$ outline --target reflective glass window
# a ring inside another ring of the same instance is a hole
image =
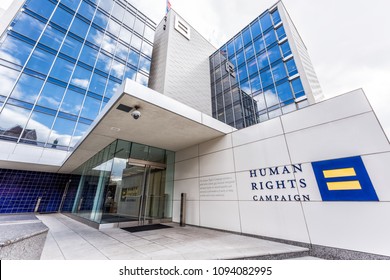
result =
[[[104,37],[104,33],[103,33],[92,26],[91,25],[89,32],[87,36],[87,40],[92,43],[99,47],[101,47],[100,46],[102,42]]]
[[[269,13],[267,13],[261,17],[260,20],[261,25],[262,29],[263,33],[264,32],[273,25],[272,24],[271,18]]]
[[[136,76],[136,74],[137,72],[131,68],[130,67],[126,67],[125,75],[124,78],[127,79],[135,80]]]
[[[256,104],[255,102],[257,109],[257,111],[261,111],[265,109],[266,109],[266,105],[265,100],[264,93],[261,93],[253,97],[254,101],[256,101]]]
[[[111,73],[110,74],[119,79],[122,80],[123,78],[125,67],[125,65],[116,60],[113,60],[111,69]]]
[[[78,56],[82,46],[82,43],[79,41],[73,38],[68,35],[65,40],[63,45],[61,49],[61,52],[73,58],[77,59]]]
[[[291,82],[295,95],[296,99],[297,98],[301,97],[305,95],[302,83],[300,78],[296,79]]]
[[[138,36],[134,35],[133,34],[131,41],[131,46],[135,48],[136,50],[140,50],[141,48],[142,41]]]
[[[50,76],[57,79],[62,81],[67,82],[69,81],[72,71],[74,67],[74,64],[68,61],[58,57],[57,58],[52,69],[50,73]]]
[[[139,72],[138,71],[136,78],[136,82],[137,82],[145,86],[149,86],[148,85],[149,78],[143,74]]]
[[[223,89],[222,88],[222,82],[220,81],[216,83],[216,93],[219,94],[221,93]]]
[[[25,36],[36,41],[39,37],[45,25],[40,21],[24,13],[22,13],[17,19],[15,24],[12,28],[12,30]]]
[[[85,102],[83,106],[83,111],[82,109],[81,117],[93,120],[95,120],[96,116],[98,115],[101,103],[101,100],[98,100],[89,96],[87,96]]]
[[[149,73],[151,65],[151,61],[149,59],[145,58],[142,56],[141,55],[139,65],[139,69],[140,69],[148,73]]]
[[[226,123],[232,123],[234,122],[233,109],[231,106],[230,108],[226,108],[225,111],[226,119]]]
[[[255,93],[261,90],[261,86],[260,77],[258,76],[256,76],[250,80],[251,88],[253,93]]]
[[[103,10],[107,12],[107,13],[111,13],[111,11],[113,7],[114,1],[106,1],[102,0],[104,1],[100,1],[98,6]]]
[[[46,142],[51,130],[51,127],[54,121],[54,116],[45,114],[40,112],[33,112],[29,121],[28,122],[24,135],[22,135],[22,139],[31,140],[36,140],[38,145],[43,146]]]
[[[290,59],[290,60],[286,62],[286,65],[289,77],[290,76],[292,76],[298,73],[298,72],[294,59]]]
[[[101,12],[102,11],[97,10],[95,16],[93,20],[93,24],[94,23],[103,29],[105,29],[108,23],[108,19],[109,20],[107,16]],[[112,2],[110,1],[100,1],[103,2]]]
[[[138,67],[138,64],[140,57],[139,53],[136,52],[132,50],[130,50],[128,59],[128,63],[129,63],[134,66],[137,67]]]
[[[141,19],[136,18],[134,26],[134,31],[141,35],[142,36],[143,36],[145,25],[145,23],[140,20]]]
[[[0,134],[2,138],[8,138],[11,140],[17,141],[18,138],[27,122],[30,112],[31,111],[22,108],[7,104],[0,115]]]
[[[39,48],[36,48],[33,53],[26,66],[28,68],[36,71],[43,74],[47,75],[53,62],[55,57],[54,55],[43,50]]]
[[[250,30],[248,27],[247,29],[245,29],[242,33],[242,34],[244,45],[245,47],[248,43],[252,42],[252,40]]]
[[[109,20],[109,24],[107,29],[110,33],[116,37],[118,37],[121,27],[117,22],[111,19]]]
[[[13,37],[8,35],[5,39],[5,41],[1,44],[0,51],[0,58],[15,64],[22,66],[24,65],[33,47],[33,46]]]
[[[251,76],[258,71],[256,59],[254,59],[248,62],[248,66],[249,76]]]
[[[272,29],[265,34],[264,35],[264,40],[267,47],[272,44],[276,42],[277,40],[274,29]]]
[[[290,100],[294,98],[289,82],[286,82],[281,85],[277,86],[277,90],[280,101],[282,103],[286,101]]]
[[[87,19],[91,21],[94,15],[96,9],[87,3],[83,1],[82,1],[80,6],[78,10],[78,13]]]
[[[279,104],[279,100],[277,95],[276,92],[275,88],[272,88],[264,92],[264,94],[267,106],[269,108],[275,105]]]
[[[257,61],[258,61],[258,65],[259,69],[261,69],[267,67],[269,65],[268,56],[266,52],[262,53],[262,54],[258,56]]]
[[[237,61],[237,63],[239,66],[243,63],[245,62],[245,58],[244,53],[242,50],[241,52],[237,53],[236,57]]]
[[[112,12],[112,16],[113,16],[120,21],[122,21],[125,10],[124,9],[122,6],[115,2]]]
[[[238,73],[240,81],[241,81],[247,78],[248,77],[248,73],[246,67],[246,65],[244,65],[238,69]]]
[[[273,110],[268,112],[270,119],[273,118],[277,117],[283,114],[282,113],[282,112],[279,106],[278,107],[272,108],[271,109]]]
[[[64,94],[65,90],[65,88],[51,83],[47,82],[44,87],[39,97],[37,104],[41,106],[56,110],[58,109]]]
[[[106,51],[112,54],[116,53],[115,52],[115,48],[116,48],[117,41],[112,38],[107,34],[104,37],[101,47]]]
[[[240,87],[243,92],[243,93],[247,94],[251,94],[251,90],[249,81],[247,81],[245,82],[240,84]],[[248,96],[242,96],[245,97],[244,100],[245,101],[247,97]]]
[[[272,84],[273,84],[272,76],[271,71],[272,70],[268,70],[261,73],[261,78],[262,84],[264,88]]]
[[[9,68],[2,66],[0,66],[0,95],[5,96],[7,96],[10,92],[11,91],[16,80],[19,74],[19,72]]]
[[[28,3],[27,8],[32,11],[47,19],[49,18],[55,7],[55,6],[51,1],[47,0],[30,0]]]
[[[124,24],[126,24],[129,28],[130,29],[132,30],[134,26],[135,18],[135,16],[128,12],[126,12],[126,14],[123,19]]]
[[[273,47],[267,51],[268,53],[269,59],[271,64],[279,59],[281,59],[282,58],[279,47],[277,46],[279,45],[277,45]]]
[[[88,86],[92,72],[80,66],[76,66],[70,83],[81,88],[86,89]]]
[[[219,52],[215,54],[213,58],[214,62],[214,63],[216,66],[216,67],[220,65],[221,61],[220,57],[220,53]]]
[[[51,147],[61,148],[61,146],[64,147],[68,147],[71,139],[76,122],[58,117],[57,118],[53,127],[53,129],[49,139],[49,143]],[[55,146],[52,145],[54,144]]]
[[[115,56],[126,61],[127,59],[129,48],[121,43],[118,42],[116,49],[116,51]]]
[[[82,38],[84,39],[88,31],[89,26],[87,23],[80,19],[79,18],[75,18],[72,24],[70,31]]]
[[[234,42],[232,41],[230,41],[227,46],[228,54],[230,56],[234,54]]]
[[[108,79],[96,73],[95,72],[92,76],[92,77],[90,85],[89,90],[97,94],[102,95],[104,94],[105,87]]]
[[[80,2],[79,0],[61,0],[61,3],[66,6],[72,10],[76,10]]]
[[[149,26],[145,25],[144,37],[148,40],[153,43],[154,41],[154,39],[155,31],[151,28]]]
[[[250,45],[247,47],[246,46],[245,52],[246,60],[248,60],[254,56],[254,49],[252,44]]]
[[[79,122],[76,127],[70,146],[73,147],[79,142],[84,135],[87,130],[89,127],[89,125],[84,124],[80,122]]]
[[[111,80],[108,80],[107,88],[106,90],[105,97],[110,98],[115,94],[120,86],[120,84],[115,82]]]
[[[280,46],[283,56],[283,57],[287,57],[288,56],[292,53],[288,42],[287,41],[285,42],[281,45]]]
[[[282,108],[283,114],[286,114],[296,110],[297,108],[295,103],[294,100],[290,100],[290,101],[284,103]],[[293,103],[290,103],[291,102]]]
[[[62,8],[58,7],[55,12],[52,18],[51,17],[51,21],[57,24],[65,29],[68,29],[72,20],[73,16]]]
[[[13,91],[11,97],[17,99],[27,102],[32,103],[34,103],[40,91],[44,81],[42,80],[26,74],[22,74]]]
[[[235,38],[234,42],[235,46],[235,50],[238,51],[243,47],[242,39],[241,35],[239,35]]]
[[[96,61],[98,55],[98,51],[97,50],[86,45],[85,46],[84,44],[83,49],[79,58],[80,61],[93,67]]]
[[[120,39],[127,43],[130,43],[132,35],[132,34],[128,29],[123,26],[122,27],[119,35],[119,39]]]
[[[259,53],[265,49],[265,44],[263,40],[263,37],[261,37],[257,39],[254,43],[255,49],[257,54],[258,53]]]
[[[251,24],[251,32],[254,39],[258,37],[261,33],[261,31],[260,26],[258,21],[255,21],[255,22]]]
[[[223,77],[222,83],[223,87],[223,91],[224,91],[230,88],[230,80],[229,82],[230,78],[229,75],[227,76],[224,78]]]
[[[84,95],[74,91],[68,89],[61,105],[60,111],[70,114],[74,115],[78,115],[80,111],[84,97]]]
[[[281,21],[280,15],[278,10],[275,10],[272,14],[271,13],[272,17],[274,24],[275,25]]]
[[[281,26],[277,29],[276,30],[276,34],[278,35],[278,39],[279,41],[286,37],[286,31],[284,29],[283,25]]]
[[[152,55],[153,47],[149,44],[147,42],[143,41],[142,48],[141,50],[143,54],[147,55],[149,57],[153,56]]]
[[[272,67],[272,71],[274,79],[275,83],[276,82],[282,79],[287,77],[287,75],[284,64],[285,63],[281,62],[273,66]]]
[[[49,25],[48,25],[45,30],[39,42],[57,51],[59,48],[64,38],[65,34]]]
[[[102,71],[107,73],[109,72],[112,60],[113,59],[103,53],[100,53],[96,64],[96,68]]]

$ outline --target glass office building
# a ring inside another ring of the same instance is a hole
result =
[[[298,35],[281,2],[266,11],[225,44],[210,57],[211,84],[212,90],[212,111],[213,117],[219,120],[239,129],[273,118],[306,106],[317,99],[311,86],[318,83],[314,71],[310,71],[312,67],[303,43]],[[307,79],[307,72],[312,75],[305,88],[303,79]],[[303,56],[308,59],[303,61],[301,71],[297,66]]]
[[[154,23],[125,0],[26,0],[2,36],[0,42],[0,136],[2,140],[70,151],[81,138],[91,124],[113,95],[124,79],[132,79],[144,85],[148,85],[155,28]]]

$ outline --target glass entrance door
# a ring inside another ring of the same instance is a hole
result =
[[[136,163],[130,159],[128,164],[123,171],[122,180],[122,185],[120,203],[118,203],[118,214],[129,217],[129,221],[135,221],[134,225],[141,225],[155,223],[164,218],[164,212],[166,200],[165,189],[165,176],[166,170],[165,165],[156,163],[147,162],[146,164]]]

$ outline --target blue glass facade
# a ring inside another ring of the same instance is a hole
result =
[[[213,54],[210,58],[212,97],[212,111],[213,117],[239,129],[247,127],[297,109],[299,105],[296,100],[306,95],[305,94],[291,50],[289,41],[278,8],[271,12],[267,11],[261,15]]]
[[[0,139],[64,150],[71,150],[107,103],[125,78],[133,79],[144,85],[148,83],[155,28],[155,24],[126,1],[116,0],[27,0],[23,6],[0,39]]]
[[[60,210],[60,206],[63,212],[71,212],[73,203],[78,187],[80,176],[74,175],[58,174],[41,172],[23,171],[16,170],[0,169],[0,213],[25,213],[34,211],[39,199],[40,203],[37,212],[56,212]],[[63,200],[62,207],[60,205]]]

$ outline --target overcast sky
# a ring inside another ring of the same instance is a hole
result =
[[[359,88],[363,88],[380,120],[388,136],[390,136],[390,18],[390,1],[386,0],[283,0],[285,5],[307,47],[326,98],[332,97]],[[266,9],[272,6],[277,0],[170,0],[172,7],[191,25],[215,46],[219,47],[238,32]],[[165,12],[166,0],[128,0],[157,23],[161,20]],[[6,8],[12,0],[0,0],[0,8]]]

